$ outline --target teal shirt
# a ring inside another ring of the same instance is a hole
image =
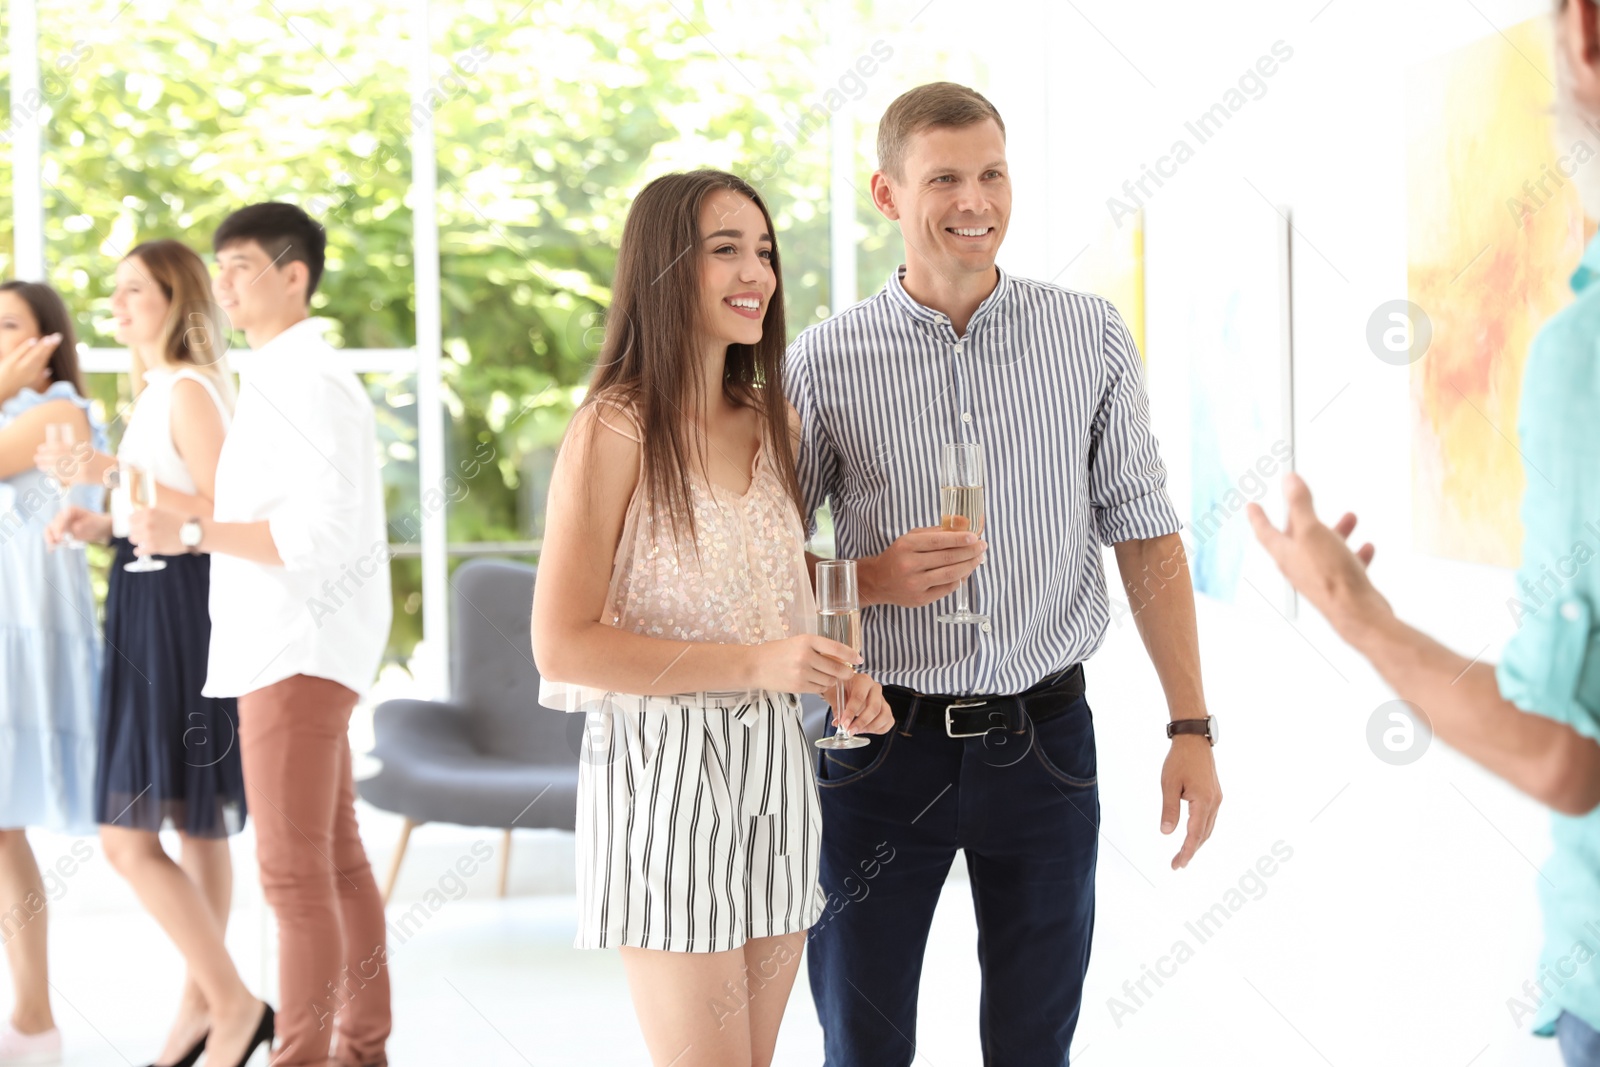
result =
[[[1567,725],[1590,739],[1600,740],[1600,518],[1600,284],[1600,240],[1589,245],[1571,282],[1578,298],[1549,321],[1533,341],[1525,371],[1518,425],[1528,484],[1522,509],[1525,538],[1517,591],[1509,605],[1520,626],[1503,653],[1497,676],[1502,695],[1520,708]],[[1536,1032],[1548,1036],[1563,1009],[1600,1031],[1600,811],[1581,816],[1553,815],[1554,850],[1539,881],[1545,932],[1541,964],[1531,993],[1520,993],[1510,1005],[1517,1018],[1526,1018],[1520,1007],[1536,1007],[1532,1020]]]

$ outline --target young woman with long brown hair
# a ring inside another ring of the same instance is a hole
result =
[[[211,1041],[212,1062],[231,1062],[221,1050],[242,1048],[263,1008],[238,975],[223,940],[233,891],[229,836],[242,830],[246,815],[235,700],[204,697],[210,637],[210,556],[196,553],[164,557],[159,572],[128,571],[137,554],[126,537],[115,537],[105,616],[106,640],[115,653],[105,657],[101,688],[100,754],[94,809],[105,854],[183,955],[189,969],[176,1016],[155,1067],[192,1067]],[[98,481],[99,473],[117,462],[154,473],[160,506],[186,514],[211,516],[218,460],[236,396],[224,353],[227,329],[212,300],[209,274],[201,257],[177,240],[163,239],[138,245],[118,264],[112,303],[117,339],[129,347],[135,401],[116,458],[97,452],[82,461],[78,479]],[[65,508],[49,529],[54,542],[67,533],[86,541],[112,538],[111,516]],[[179,862],[167,856],[158,832],[176,828],[182,848]],[[46,468],[70,464],[71,459],[44,447],[37,459]]]
[[[646,1043],[658,1065],[768,1065],[808,929],[823,907],[817,868],[820,813],[796,694],[848,686],[841,724],[858,732],[883,733],[893,724],[876,682],[854,671],[852,649],[817,635],[794,460],[799,424],[783,390],[784,322],[781,275],[771,217],[754,188],[728,173],[700,171],[661,177],[642,189],[625,222],[601,362],[562,448],[551,485],[532,627],[534,653],[545,682],[541,703],[587,715],[577,814],[580,948],[620,948]]]

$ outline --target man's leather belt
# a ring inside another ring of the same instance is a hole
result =
[[[1081,662],[1046,679],[1020,694],[989,696],[954,696],[922,694],[900,686],[884,686],[884,693],[900,729],[936,729],[953,738],[981,736],[998,727],[1017,733],[1025,732],[1028,721],[1042,723],[1060,715],[1085,692],[1084,670]]]

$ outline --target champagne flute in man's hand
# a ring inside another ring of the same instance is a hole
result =
[[[982,446],[977,444],[944,444],[941,456],[940,479],[941,526],[948,530],[961,529],[956,520],[965,519],[965,528],[981,538],[985,519],[985,489]],[[970,610],[967,579],[962,579],[955,590],[956,604],[954,612],[938,616],[938,621],[951,624],[983,624],[989,621],[988,616],[974,613]]]

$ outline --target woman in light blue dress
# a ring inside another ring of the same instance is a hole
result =
[[[0,1030],[0,1064],[54,1062],[61,1046],[49,1003],[46,961],[46,888],[24,831],[29,827],[86,835],[96,831],[93,808],[97,698],[101,650],[87,563],[81,550],[47,551],[44,530],[64,502],[55,481],[35,469],[34,458],[51,425],[70,427],[76,440],[104,450],[104,431],[91,416],[78,365],[72,321],[58,294],[41,283],[8,282],[0,286],[0,928],[16,998],[11,1017]]]

